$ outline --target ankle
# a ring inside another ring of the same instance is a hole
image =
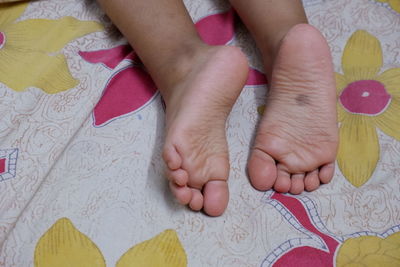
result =
[[[164,57],[159,63],[156,70],[150,71],[153,78],[161,92],[165,100],[168,102],[169,95],[169,91],[173,88],[190,72],[194,62],[197,62],[211,47],[201,42],[195,42],[187,44],[180,46],[178,51],[169,51],[169,55]]]
[[[299,24],[289,25],[285,26],[287,27],[282,27],[279,31],[275,32],[274,35],[263,41],[263,43],[259,45],[263,58],[264,65],[266,69],[266,72],[269,80],[271,78],[272,70],[276,57],[278,54],[282,43],[289,32],[293,29],[300,26],[301,27],[305,25],[309,25],[306,23],[297,23]]]

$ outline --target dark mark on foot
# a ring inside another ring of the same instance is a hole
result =
[[[298,95],[295,99],[297,104],[301,106],[308,105],[310,104],[310,100],[309,96],[302,94]]]

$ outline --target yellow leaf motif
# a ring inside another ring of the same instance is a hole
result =
[[[72,88],[78,85],[79,81],[74,78],[71,74],[65,57],[62,53],[61,49],[68,43],[87,34],[103,30],[103,26],[97,22],[89,21],[81,21],[72,17],[63,17],[55,20],[41,19],[30,19],[19,21],[17,20],[23,13],[28,5],[27,1],[20,3],[1,4],[0,7],[0,76],[0,82],[12,89],[19,92],[24,91],[30,87],[36,87],[41,89],[48,94],[55,94]]]
[[[117,263],[116,267],[157,267],[161,266],[166,267],[183,267],[187,266],[187,260],[185,252],[181,245],[181,244],[175,231],[171,230],[167,230],[157,236],[137,245],[127,251],[120,259]]]
[[[42,236],[36,246],[34,257],[34,265],[37,267],[70,267],[68,266],[91,267],[95,266],[98,267],[106,266],[105,261],[98,247],[86,236],[75,228],[69,219],[65,218],[61,218]]]
[[[384,239],[373,236],[363,236],[346,240],[339,250],[336,258],[337,266],[379,266],[391,267],[400,266],[400,231]]]

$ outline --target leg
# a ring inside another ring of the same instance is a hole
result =
[[[246,81],[248,68],[246,58],[239,49],[232,47],[213,47],[205,45],[200,39],[191,20],[181,0],[98,0],[105,11],[135,49],[157,85],[166,103],[166,137],[163,152],[167,176],[170,181],[170,188],[180,203],[189,205],[193,210],[203,209],[208,215],[217,216],[223,213],[228,201],[228,193],[227,180],[229,172],[229,161],[225,130],[226,119],[233,105],[240,93]]]
[[[305,189],[309,191],[315,190],[320,184],[329,182],[333,176],[334,164],[338,142],[336,110],[336,96],[332,62],[328,45],[322,35],[313,27],[307,24],[307,19],[302,6],[301,0],[229,0],[233,5],[252,34],[262,54],[266,71],[270,81],[270,89],[265,112],[259,127],[254,146],[248,165],[249,176],[254,187],[260,190],[266,190],[272,188],[279,192],[290,192],[294,194],[299,194]]]

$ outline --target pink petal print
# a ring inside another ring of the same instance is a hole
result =
[[[150,102],[154,97],[156,95],[157,89],[154,83],[150,77],[145,71],[138,67],[130,66],[121,70],[114,75],[108,83],[100,100],[94,109],[93,115],[94,119],[94,126],[99,127],[104,126],[113,120],[121,116],[133,113],[133,112],[137,111]]]
[[[195,24],[197,30],[200,36],[204,42],[210,45],[224,45],[233,39],[234,35],[234,27],[235,11],[232,9],[227,12],[208,16],[202,19]]]
[[[18,149],[14,148],[12,149],[0,149],[0,182],[13,178],[15,178],[16,174],[17,167],[18,153]]]
[[[247,79],[246,85],[253,86],[262,85],[266,85],[267,83],[267,79],[265,75],[261,72],[255,69],[250,67],[249,70],[248,81]]]
[[[276,193],[272,193],[271,199],[275,200],[284,206],[289,212],[285,217],[293,226],[292,220],[296,220],[303,228],[312,233],[315,234],[321,238],[323,242],[323,249],[319,248],[315,248],[308,245],[299,246],[293,245],[295,247],[290,249],[280,257],[274,261],[273,266],[297,266],[301,267],[320,266],[334,266],[334,259],[335,253],[340,243],[332,237],[318,230],[310,218],[310,214],[306,209],[303,203],[296,198]],[[286,246],[290,246],[291,242],[294,244],[300,242],[298,239],[296,240],[291,240],[287,242]],[[268,256],[263,266],[269,266],[271,262],[268,262]],[[280,247],[279,251],[283,251]]]
[[[0,174],[3,174],[6,170],[6,158],[0,158]]]
[[[128,59],[133,61],[138,59],[137,55],[132,49],[129,45],[121,45],[116,47],[109,49],[94,51],[80,51],[79,54],[83,59],[91,63],[101,63],[105,65],[109,68],[114,69],[119,63],[125,59]]]

